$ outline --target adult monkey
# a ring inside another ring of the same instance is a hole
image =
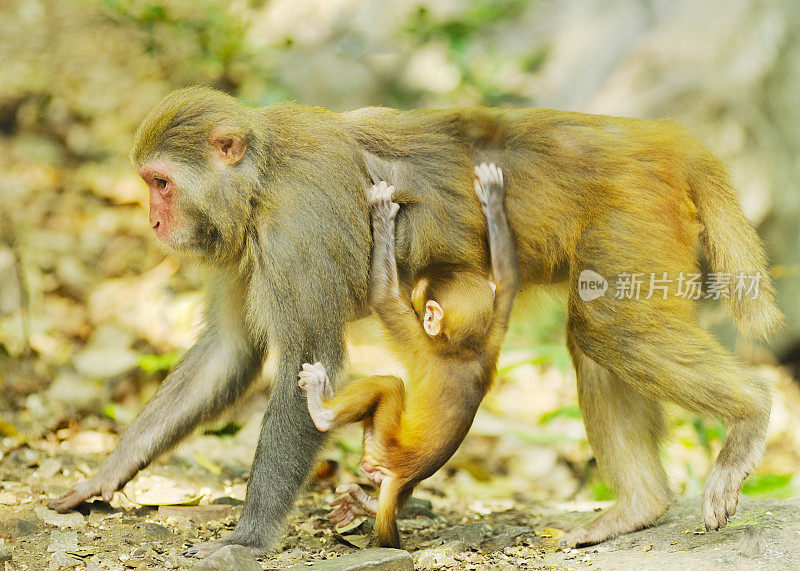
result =
[[[699,235],[715,273],[760,275],[760,297],[729,300],[733,317],[743,331],[762,336],[780,322],[760,240],[741,212],[722,163],[675,124],[540,110],[477,109],[403,112],[375,107],[343,114],[287,103],[250,109],[228,95],[206,88],[188,88],[170,94],[144,119],[136,134],[132,158],[151,190],[151,224],[170,249],[204,258],[214,270],[206,328],[195,345],[125,433],[97,474],[49,504],[61,512],[96,494],[108,498],[154,458],[239,397],[257,373],[269,347],[278,353],[276,376],[252,468],[243,515],[229,539],[195,549],[201,557],[224,543],[243,544],[259,552],[274,542],[323,438],[311,421],[296,379],[302,362],[321,362],[333,376],[341,373],[345,352],[344,323],[359,316],[366,303],[370,246],[369,214],[364,192],[374,181],[386,180],[397,187],[395,201],[405,204],[397,218],[396,252],[402,280],[408,288],[422,268],[440,262],[482,269],[486,265],[485,221],[472,191],[473,164],[500,163],[506,173],[508,218],[516,237],[522,284],[567,281],[569,289],[568,343],[578,373],[579,399],[591,444],[606,482],[618,493],[617,504],[594,522],[565,536],[564,545],[590,544],[652,524],[669,508],[669,491],[657,451],[663,428],[660,399],[671,400],[696,413],[718,417],[728,425],[728,435],[703,490],[703,518],[708,529],[721,528],[735,511],[739,487],[762,453],[770,407],[769,390],[695,323],[690,300],[674,295],[635,299],[606,295],[585,303],[578,295],[579,274],[587,268],[609,278],[625,273],[675,277],[697,269],[695,245]]]

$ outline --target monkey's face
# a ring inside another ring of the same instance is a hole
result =
[[[246,169],[237,168],[245,148],[244,141],[215,129],[204,152],[187,160],[175,160],[167,153],[163,153],[136,166],[140,175],[148,186],[150,193],[150,224],[159,240],[170,250],[180,253],[216,258],[231,254],[242,241],[244,222],[248,216],[248,205],[246,188]]]
[[[174,178],[174,164],[166,160],[162,160],[138,167],[139,174],[148,186],[150,194],[150,224],[158,238],[165,243],[169,243],[169,239],[179,221],[176,211],[176,188]]]

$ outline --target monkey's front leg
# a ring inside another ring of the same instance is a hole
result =
[[[213,321],[206,329],[200,339],[187,353],[178,366],[123,434],[117,446],[92,478],[78,483],[68,492],[50,502],[47,506],[63,514],[93,496],[102,496],[104,500],[110,501],[115,491],[123,486],[156,457],[176,444],[201,422],[210,420],[241,395],[259,371],[263,358],[237,327],[226,327],[219,321]]]

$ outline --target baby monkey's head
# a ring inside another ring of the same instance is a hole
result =
[[[419,279],[412,290],[411,299],[415,311],[420,318],[425,331],[430,337],[467,347],[479,347],[489,330],[493,314],[495,286],[484,274],[471,270],[436,267],[426,271]]]

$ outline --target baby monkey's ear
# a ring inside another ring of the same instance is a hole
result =
[[[423,327],[426,333],[431,336],[434,337],[440,333],[442,329],[442,321],[444,313],[440,305],[436,302],[430,299],[425,305],[425,312],[423,320]]]

